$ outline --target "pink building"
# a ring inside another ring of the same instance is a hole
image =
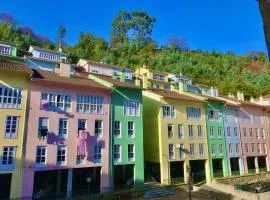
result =
[[[243,101],[243,96],[241,93],[238,97],[240,105],[239,112],[239,121],[241,134],[242,154],[243,152],[244,169],[245,173],[258,173],[263,171],[270,170],[269,164],[269,160],[270,156],[267,131],[265,130],[266,122],[264,114],[264,110],[265,106],[252,102]]]
[[[109,121],[110,89],[91,80],[76,77],[70,74],[70,65],[66,64],[60,64],[55,73],[47,71],[35,70],[31,82],[31,90],[29,106],[29,118],[27,132],[26,149],[24,161],[22,192],[22,197],[41,196],[47,196],[53,194],[67,194],[67,198],[71,196],[72,192],[87,192],[91,193],[108,191],[110,186],[109,173]]]

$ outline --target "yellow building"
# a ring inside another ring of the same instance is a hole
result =
[[[194,97],[179,92],[156,89],[151,89],[143,91],[144,134],[144,152],[146,168],[145,172],[146,176],[146,179],[155,179],[165,184],[184,182],[187,182],[189,168],[193,174],[193,180],[197,182],[204,181],[210,182],[210,171],[208,151],[205,112],[205,101],[199,98]]]
[[[31,72],[32,72],[27,66],[22,63],[13,61],[8,61],[1,58],[0,63],[0,138],[0,199],[11,199],[20,197],[22,176],[23,143],[25,135],[25,126],[27,101]]]

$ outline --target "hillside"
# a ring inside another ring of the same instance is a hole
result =
[[[121,27],[119,28],[118,16],[116,16],[113,23],[111,40],[109,46],[109,42],[90,33],[81,33],[76,44],[72,46],[68,45],[64,45],[64,52],[68,53],[72,62],[76,63],[79,58],[82,58],[105,62],[109,64],[125,66],[132,69],[145,65],[150,68],[163,72],[165,71],[177,74],[181,73],[185,75],[193,78],[194,83],[217,86],[220,90],[221,94],[235,93],[239,90],[243,91],[247,98],[252,96],[256,97],[270,93],[270,70],[269,63],[266,56],[262,53],[253,53],[243,56],[238,56],[230,52],[223,54],[215,51],[209,52],[189,50],[187,44],[181,40],[175,39],[166,45],[162,46],[155,43],[151,36],[151,28],[155,22],[154,18],[150,18],[146,28],[142,33],[138,32],[136,36],[132,37],[127,35],[128,29],[135,31],[137,21],[132,21],[133,25],[124,30],[120,29],[126,21],[120,23]],[[21,54],[28,49],[30,44],[50,49],[56,49],[57,45],[45,37],[37,35],[32,29],[19,27],[6,22],[0,22],[0,40],[12,42],[17,44],[19,49],[23,50]],[[147,15],[147,13],[140,11],[139,16],[143,15]],[[121,11],[118,15],[128,14]],[[63,41],[65,33],[63,32],[61,40]]]

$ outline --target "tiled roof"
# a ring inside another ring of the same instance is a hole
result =
[[[116,65],[113,65],[99,62],[90,60],[82,59],[88,62],[88,64],[96,65],[109,68],[118,68],[133,72],[134,71],[128,68]]]
[[[263,105],[257,103],[246,101],[239,100],[235,98],[229,97],[221,96],[222,98],[227,99],[231,101],[232,101],[236,102],[242,105],[253,106],[261,107],[265,107],[267,106]]]
[[[53,53],[67,56],[67,54],[65,53],[54,50],[47,49],[36,46],[31,45],[33,48],[38,50],[45,51]]]
[[[110,90],[111,89],[98,83],[92,80],[76,76],[66,77],[60,76],[54,72],[33,69],[34,74],[33,72],[32,80],[46,81],[71,85],[83,87],[88,87],[102,89],[106,90]]]
[[[164,98],[172,99],[176,99],[190,101],[200,102],[205,103],[205,101],[201,99],[194,97],[184,94],[181,94],[177,92],[164,90],[156,89],[149,89],[148,91],[152,92],[163,97]]]
[[[1,59],[0,62],[0,68],[1,70],[14,71],[18,72],[31,74],[32,72],[32,70],[26,65],[22,63],[18,62],[12,61]]]
[[[77,70],[76,74],[81,77],[85,77],[85,78],[89,76],[90,75],[94,76],[103,80],[112,84],[117,87],[122,87],[138,89],[144,89],[141,87],[137,86],[134,84],[129,83],[125,82],[122,82],[116,79],[114,79],[110,76],[102,75],[92,73],[82,72],[78,72]]]

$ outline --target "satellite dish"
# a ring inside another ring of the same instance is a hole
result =
[[[178,150],[180,148],[180,144],[176,144],[175,146]]]

